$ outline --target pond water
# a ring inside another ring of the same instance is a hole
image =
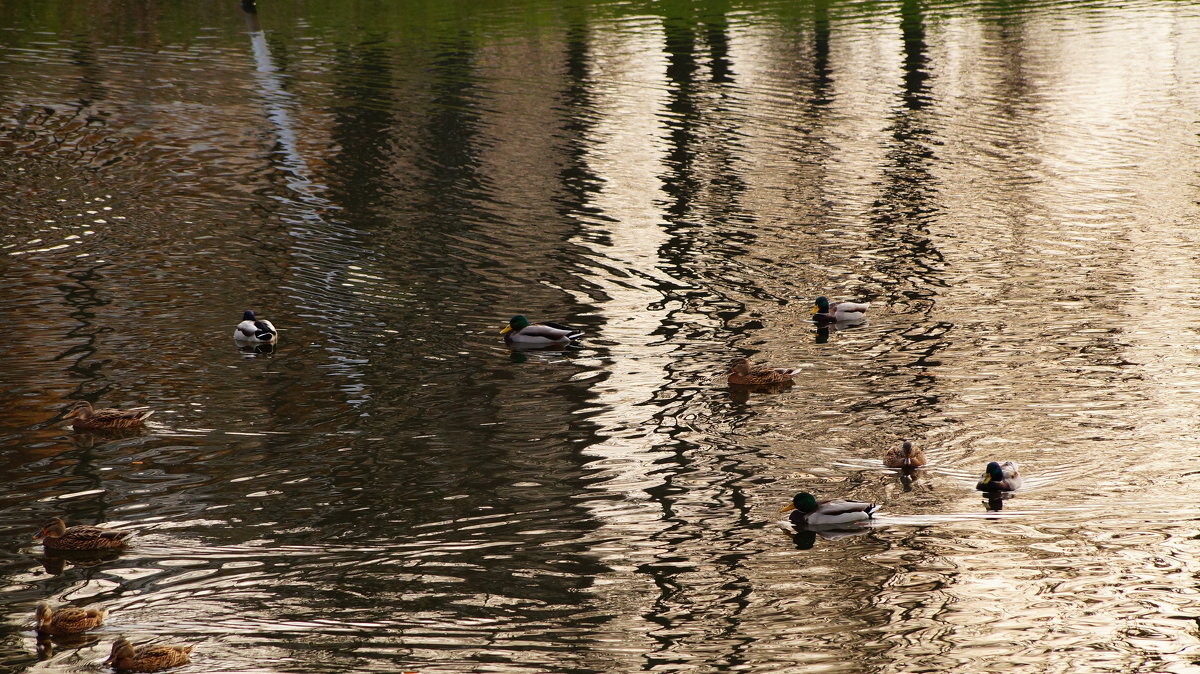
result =
[[[0,493],[1,671],[96,671],[115,638],[196,645],[186,672],[1047,671],[1196,671],[1200,666],[1200,299],[1200,5],[1160,2],[915,3],[743,2],[348,2],[146,3],[17,0],[0,5],[0,351],[4,488]],[[49,558],[30,537],[53,515],[138,531],[127,552],[89,562]],[[881,503],[871,527],[785,535],[779,510],[799,491]],[[38,649],[31,621],[38,600],[109,608],[108,624],[82,641]],[[517,313],[581,327],[580,349],[510,352],[498,332]],[[146,429],[115,434],[72,431],[65,414],[81,398],[102,406],[154,408]],[[790,389],[730,389],[724,373],[735,356],[803,369]],[[871,302],[867,322],[817,330],[809,317],[815,295]],[[973,487],[989,460],[1018,461],[1026,486],[990,506]],[[275,322],[276,348],[245,352],[230,337],[245,308]],[[905,437],[926,451],[930,465],[911,483],[880,462]]]

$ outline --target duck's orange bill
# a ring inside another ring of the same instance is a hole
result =
[[[500,330],[500,334],[505,334],[513,330],[512,326],[508,324],[501,332]]]
[[[782,512],[787,512],[795,509],[795,505],[794,504],[790,504],[779,511]]]

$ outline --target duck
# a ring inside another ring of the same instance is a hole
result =
[[[581,330],[574,329],[563,325],[549,322],[531,323],[524,315],[516,315],[510,319],[508,324],[501,332],[508,346],[541,347],[565,347],[571,345],[584,334]]]
[[[39,634],[60,635],[69,635],[76,634],[101,626],[107,614],[107,610],[102,608],[87,609],[71,606],[65,606],[54,610],[47,601],[39,601],[36,606],[35,613],[36,630]]]
[[[108,408],[94,408],[91,402],[82,400],[75,403],[65,417],[72,419],[72,427],[77,430],[99,430],[133,428],[141,426],[155,411],[145,407],[133,408],[124,410]]]
[[[778,367],[752,367],[748,359],[739,357],[733,360],[728,371],[728,383],[734,385],[753,385],[790,384],[794,383],[793,377],[800,372],[800,368]]]
[[[993,461],[987,464],[985,471],[976,488],[981,491],[1017,491],[1022,485],[1022,480],[1016,463],[1011,461],[1001,463]]]
[[[880,506],[873,503],[836,499],[818,502],[812,494],[807,492],[799,492],[793,497],[792,502],[781,510],[781,512],[791,512],[789,519],[792,525],[799,527],[835,527],[861,523],[871,519]]]
[[[44,549],[56,551],[88,551],[118,549],[127,546],[126,538],[133,532],[86,525],[79,525],[68,527],[62,518],[54,517],[45,524],[34,539],[42,539]]]
[[[110,655],[103,664],[111,664],[114,669],[119,671],[152,672],[188,663],[194,646],[170,645],[146,645],[135,648],[126,638],[120,637],[113,643]]]
[[[813,313],[813,321],[819,324],[828,324],[838,322],[847,322],[860,321],[865,318],[865,313],[869,307],[869,303],[845,302],[830,303],[827,297],[820,296],[816,298]]]
[[[893,468],[911,469],[920,467],[926,465],[926,459],[922,450],[913,447],[910,441],[904,440],[900,448],[892,448],[887,451],[884,460],[884,465]]]
[[[276,329],[270,321],[256,318],[255,313],[251,310],[246,310],[243,315],[243,319],[235,328],[233,336],[236,341],[250,343],[275,343],[278,337]]]

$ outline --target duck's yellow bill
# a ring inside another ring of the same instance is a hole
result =
[[[508,325],[499,333],[503,335],[513,330],[512,326]]]
[[[813,312],[811,313],[815,314],[819,313],[820,310],[819,307],[814,305]]]
[[[992,477],[991,477],[990,473],[985,473],[982,478],[981,483],[982,484],[987,484],[991,481]]]
[[[788,512],[795,509],[795,505],[793,504],[788,504],[787,506],[783,508],[780,512]]]

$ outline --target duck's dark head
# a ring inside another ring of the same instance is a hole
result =
[[[243,316],[243,321],[256,321],[255,313],[251,310],[245,310]]]
[[[815,301],[814,313],[819,313],[823,314],[829,312],[830,306],[829,300],[824,296],[818,296]]]
[[[793,498],[791,503],[780,511],[787,512],[795,510],[805,513],[810,513],[816,510],[818,506],[817,502],[814,496],[807,492],[799,492]]]
[[[530,325],[530,324],[526,317],[522,315],[516,315],[510,319],[509,324],[502,330],[500,334],[505,334],[511,331],[519,331]]]
[[[906,456],[911,456],[912,450],[912,445],[910,441],[904,440],[902,444],[902,453]]]
[[[1001,483],[1004,479],[1003,472],[999,463],[994,461],[987,464],[981,483],[981,484],[986,485],[990,483]]]

